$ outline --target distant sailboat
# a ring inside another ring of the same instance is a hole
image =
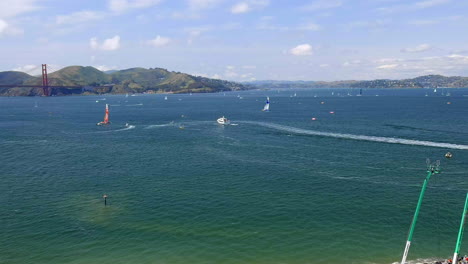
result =
[[[164,100],[168,100],[168,98],[169,97],[165,96]]]
[[[97,125],[102,126],[102,125],[106,125],[110,124],[109,119],[109,113],[108,104],[106,104],[106,106],[104,120],[98,123],[97,124]]]
[[[433,93],[437,92],[437,88],[434,88],[433,92],[435,92]]]
[[[269,111],[270,103],[269,98],[268,96],[264,107],[262,110],[263,111],[268,112]]]
[[[129,96],[128,92],[125,97],[127,98]]]

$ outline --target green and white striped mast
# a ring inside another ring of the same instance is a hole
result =
[[[406,264],[406,261],[411,243],[415,226],[416,224],[419,212],[422,202],[427,185],[428,182],[431,176],[440,172],[439,170],[440,162],[441,161],[437,160],[435,166],[434,164],[430,164],[430,160],[428,158],[426,161],[428,166],[427,171],[427,175],[424,181],[416,208],[412,221],[409,233],[404,252],[402,259],[401,264]]]
[[[458,257],[461,245],[464,230],[464,226],[467,212],[468,202],[468,192],[466,198],[466,199],[462,216],[460,226],[457,240],[454,254],[453,259],[452,259],[455,264],[458,259]]]

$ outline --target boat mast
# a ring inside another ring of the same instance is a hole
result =
[[[439,173],[439,169],[440,161],[438,160],[435,165],[431,164],[430,163],[429,159],[427,159],[428,168],[427,171],[427,175],[425,179],[422,187],[417,205],[412,221],[409,233],[404,252],[402,259],[401,264],[405,264],[408,254],[412,239],[414,230],[417,220],[419,212],[422,202],[427,185],[428,182],[430,178],[433,174]]]
[[[461,245],[464,229],[464,225],[466,217],[467,210],[468,204],[468,192],[467,194],[466,199],[462,216],[460,226],[457,240],[454,254],[453,259],[452,259],[455,264],[458,259],[458,257]]]

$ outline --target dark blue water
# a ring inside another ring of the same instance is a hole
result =
[[[419,192],[426,173],[426,159],[441,160],[441,173],[431,178],[415,232],[409,256],[410,260],[448,258],[453,252],[468,184],[468,96],[468,89],[433,90],[364,90],[363,96],[356,96],[357,90],[317,90],[250,91],[221,94],[170,95],[164,101],[164,95],[55,97],[45,98],[0,98],[0,263],[338,263],[392,263],[400,260]],[[110,104],[111,126],[98,128],[95,124],[103,119],[105,103]],[[214,121],[224,114],[235,125],[221,126]],[[271,112],[261,112],[266,96],[270,96]],[[463,243],[461,254],[468,252],[468,243]],[[453,159],[444,159],[444,153],[453,152]],[[108,195],[108,206],[104,206],[103,193]],[[451,96],[441,95],[449,91]]]

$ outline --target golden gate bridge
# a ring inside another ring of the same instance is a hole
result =
[[[47,72],[47,64],[42,64],[42,85],[26,84],[14,84],[0,85],[0,89],[2,87],[13,88],[11,87],[38,88],[42,88],[43,92],[43,96],[51,96],[52,94],[52,90],[56,88],[65,88],[84,89],[85,87],[88,89],[95,90],[93,89],[98,88],[109,87],[107,86],[99,86],[77,85],[49,85],[49,80]]]

